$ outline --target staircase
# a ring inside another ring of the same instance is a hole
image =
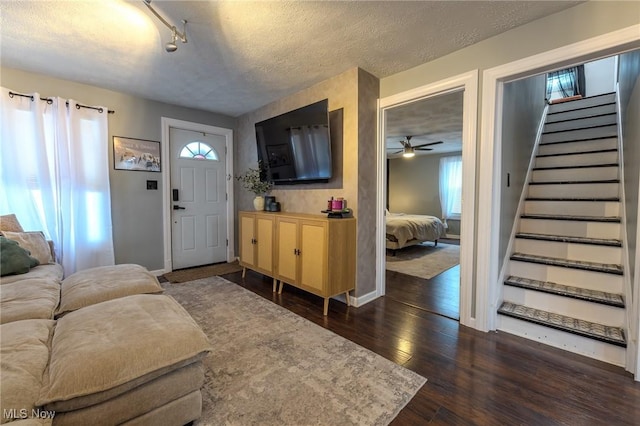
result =
[[[620,183],[615,93],[551,105],[549,108],[518,226],[503,288],[503,302],[499,309],[499,329],[617,365],[625,365],[625,305],[623,290]]]

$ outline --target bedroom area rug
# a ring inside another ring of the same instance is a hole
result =
[[[175,298],[193,317],[210,339],[214,351],[204,362],[206,367],[205,382],[203,389],[203,413],[196,425],[388,425],[425,383],[425,378],[295,314],[221,277],[215,276],[177,285],[163,283],[165,293]]]
[[[448,244],[440,242],[434,247],[434,242],[427,242],[421,244],[404,248],[396,251],[395,257],[387,251],[386,260],[386,269],[404,274],[426,279],[431,278],[459,264],[460,260],[460,245]]]

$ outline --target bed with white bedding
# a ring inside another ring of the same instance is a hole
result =
[[[433,241],[437,246],[437,240],[446,235],[446,229],[444,223],[438,218],[434,216],[424,215],[417,215],[401,213],[393,213],[387,212],[385,217],[386,221],[386,249],[394,250],[428,241]]]

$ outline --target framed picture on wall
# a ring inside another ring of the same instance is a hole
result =
[[[116,136],[113,136],[113,144],[114,166],[115,170],[125,170],[155,172],[161,172],[160,142]]]

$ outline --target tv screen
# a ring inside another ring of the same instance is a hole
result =
[[[262,163],[266,173],[265,179],[272,181],[275,185],[318,182],[327,182],[332,176],[331,146],[329,128],[328,100],[326,99],[315,103],[257,123],[255,125],[258,154],[258,158]]]

